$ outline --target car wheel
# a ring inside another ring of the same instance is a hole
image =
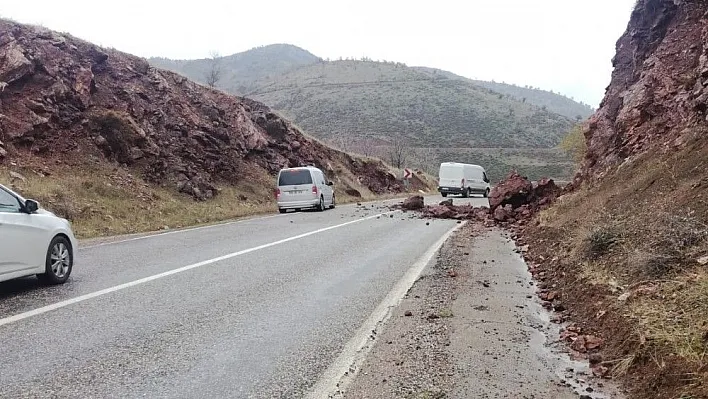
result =
[[[320,212],[323,212],[325,209],[324,200],[322,196],[320,198],[319,205],[317,210]]]
[[[447,197],[448,194],[446,193],[441,193],[442,197]]]
[[[469,188],[465,190],[462,195],[463,198],[467,198],[470,197],[470,190]]]
[[[73,251],[70,243],[64,236],[56,236],[51,242],[47,251],[45,263],[45,273],[38,275],[41,280],[50,284],[61,284],[67,281],[72,270],[73,266]]]
[[[334,209],[336,206],[336,201],[335,196],[333,193],[331,207],[329,208]]]
[[[279,213],[283,214],[287,212],[287,210],[282,208],[279,208]]]
[[[488,198],[490,193],[490,189],[488,187],[485,191],[484,196],[484,198]]]

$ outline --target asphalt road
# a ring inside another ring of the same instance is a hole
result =
[[[121,241],[80,249],[70,282],[60,287],[43,287],[33,277],[0,284],[0,396],[10,398],[33,397],[72,398],[215,398],[295,398],[312,386],[360,326],[413,263],[456,223],[448,220],[425,221],[397,212],[376,217],[387,210],[379,204],[369,204],[366,210],[356,206],[343,206],[321,213],[309,212],[270,216],[221,225]],[[442,200],[440,196],[425,198],[429,204]],[[486,199],[471,199],[476,204],[486,204]],[[470,201],[455,198],[456,204]]]

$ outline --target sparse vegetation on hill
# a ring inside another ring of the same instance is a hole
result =
[[[572,124],[569,119],[536,106],[508,98],[462,80],[432,78],[426,74],[400,64],[364,61],[333,61],[304,66],[291,71],[274,80],[262,80],[255,85],[260,88],[247,95],[273,106],[317,137],[332,138],[342,135],[358,139],[371,138],[385,141],[402,138],[415,147],[533,147],[546,148],[555,146]]]
[[[488,89],[492,91],[520,101],[538,106],[576,121],[585,119],[593,113],[594,109],[590,106],[574,99],[552,91],[545,90],[527,85],[523,87],[517,85],[490,81],[486,81],[466,78],[453,73],[437,69],[424,67],[417,67],[415,68],[431,76],[468,81],[477,85]]]

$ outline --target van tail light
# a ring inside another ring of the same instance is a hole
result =
[[[275,193],[276,200],[277,199],[279,199],[281,194],[281,192],[280,188],[276,188]]]
[[[465,178],[461,179],[461,187],[463,187],[464,189],[465,183],[465,179],[463,179]]]
[[[312,194],[315,196],[319,195],[318,194],[318,189],[316,185],[313,185],[312,188]]]

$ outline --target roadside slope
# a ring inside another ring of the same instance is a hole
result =
[[[708,343],[706,334],[708,322],[708,273],[705,267],[708,262],[708,127],[706,123],[708,96],[705,80],[708,76],[708,29],[705,24],[706,3],[698,1],[639,0],[633,13],[626,32],[618,41],[611,84],[599,110],[588,122],[585,131],[589,151],[574,183],[574,190],[562,196],[553,207],[543,212],[521,237],[530,245],[530,260],[540,265],[535,274],[542,280],[540,287],[558,300],[569,310],[566,317],[584,331],[602,336],[605,343],[599,356],[594,357],[597,373],[623,379],[633,398],[708,398]]]

